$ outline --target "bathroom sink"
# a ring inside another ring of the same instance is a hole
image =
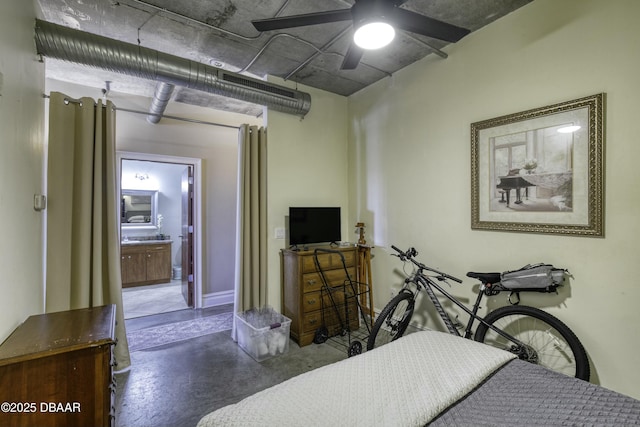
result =
[[[170,240],[126,240],[121,241],[122,246],[123,245],[127,245],[146,244],[151,244],[168,243],[173,242]]]

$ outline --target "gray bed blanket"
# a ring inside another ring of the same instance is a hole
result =
[[[467,396],[443,412],[428,425],[433,426],[617,426],[640,425],[640,401],[587,382],[565,376],[538,366],[519,360],[513,360],[497,371]]]

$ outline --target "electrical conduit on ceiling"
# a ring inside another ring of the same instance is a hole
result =
[[[274,110],[295,115],[304,116],[310,111],[311,99],[310,94],[242,75],[151,49],[73,29],[37,19],[35,31],[36,48],[39,55],[90,66],[141,78],[197,90],[266,106]]]

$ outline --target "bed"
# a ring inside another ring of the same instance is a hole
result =
[[[425,331],[410,334],[394,342],[359,355],[303,374],[248,397],[238,403],[221,408],[203,417],[197,427],[224,426],[336,426],[348,425],[375,426],[474,425],[499,426],[530,425],[640,425],[640,401],[583,381],[556,373],[545,368],[518,360],[511,354],[483,344],[435,331]]]

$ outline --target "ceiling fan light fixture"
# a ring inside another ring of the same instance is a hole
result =
[[[368,22],[358,27],[354,34],[354,41],[356,45],[364,49],[371,50],[378,49],[388,45],[395,38],[395,31],[392,25],[385,22],[378,21],[374,22]]]

